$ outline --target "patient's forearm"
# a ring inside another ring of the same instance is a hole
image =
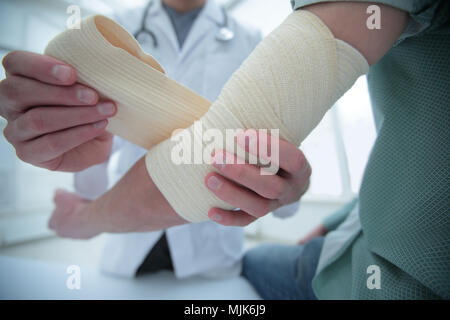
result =
[[[178,215],[175,212],[159,191],[149,176],[142,157],[115,186],[99,198],[88,205],[86,209],[87,220],[98,228],[99,232],[140,232],[164,229],[173,226],[188,223]]]
[[[369,63],[375,63],[392,44],[406,23],[406,16],[402,13],[386,14],[390,22],[397,21],[396,32],[381,30],[367,40],[362,19],[364,6],[359,5],[360,11],[342,10],[316,10],[313,15],[306,12],[292,14],[284,23],[265,39],[227,83],[219,98],[202,118],[207,128],[219,129],[222,133],[227,129],[247,128],[280,129],[281,137],[297,146],[317,124],[328,109],[353,83],[358,76],[367,72]],[[178,166],[171,159],[174,141],[167,140],[151,149],[147,157],[146,169],[142,158],[111,191],[89,206],[92,222],[105,226],[102,231],[119,232],[124,231],[153,230],[186,222],[175,214],[173,209],[190,221],[202,221],[207,219],[207,212],[212,206],[230,210],[235,207],[214,197],[204,185],[204,178],[213,168],[207,164],[197,165],[185,164]],[[340,27],[341,21],[356,21],[354,26]],[[204,144],[197,136],[194,140],[195,147]],[[355,36],[349,36],[350,29],[362,33]],[[187,132],[193,137],[194,130],[191,126]],[[151,133],[150,126],[146,125],[144,130]],[[126,125],[123,129],[127,132],[133,132]],[[348,17],[356,14],[355,20]],[[156,107],[156,114],[162,111]],[[155,72],[152,68],[148,73]],[[395,19],[397,14],[401,19]]]
[[[261,42],[226,83],[218,98],[202,118],[199,125],[193,125],[170,140],[166,140],[150,150],[146,158],[148,172],[157,186],[177,213],[189,221],[197,222],[206,220],[208,211],[212,206],[231,211],[234,207],[211,194],[203,184],[204,176],[213,169],[208,163],[193,166],[189,163],[176,164],[173,160],[173,150],[183,150],[183,155],[207,148],[210,141],[203,138],[201,133],[213,129],[225,134],[228,130],[249,129],[278,129],[280,137],[298,146],[321,120],[330,107],[351,87],[358,77],[369,72],[369,63],[374,63],[382,57],[402,31],[407,21],[407,15],[398,10],[388,8],[382,13],[389,30],[369,31],[365,24],[367,4],[340,4],[335,6],[311,7],[314,12],[300,10],[289,15],[287,19]],[[235,146],[224,138],[222,144],[228,152],[234,153]]]

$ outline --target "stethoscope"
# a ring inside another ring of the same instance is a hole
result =
[[[148,38],[149,37],[152,39],[153,47],[156,48],[158,47],[158,40],[154,32],[146,28],[146,21],[151,7],[153,3],[153,0],[150,0],[146,7],[145,7],[140,29],[135,32],[134,36],[139,43],[143,44],[145,41],[144,36]],[[223,23],[217,23],[218,27],[219,27],[219,31],[216,36],[216,41],[227,42],[234,38],[234,33],[231,29],[229,25],[229,18],[227,12],[222,6],[221,8],[224,18]]]

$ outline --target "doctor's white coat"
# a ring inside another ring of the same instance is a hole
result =
[[[212,0],[208,1],[194,23],[181,50],[179,47],[175,32],[168,16],[161,5],[160,0],[155,0],[149,11],[146,23],[146,27],[155,33],[159,45],[155,48],[150,40],[141,44],[144,50],[154,56],[160,63],[168,76],[207,98],[211,101],[215,100],[226,81],[250,53],[261,39],[260,33],[241,26],[229,17],[229,27],[234,31],[234,38],[226,43],[215,39],[225,18],[219,6]],[[208,220],[208,222],[172,227],[165,231],[170,250],[176,276],[180,278],[198,274],[213,276],[233,275],[240,272],[240,261],[243,254],[243,229],[239,227],[225,227]],[[75,188],[79,195],[89,199],[94,199],[103,193],[133,166],[135,162],[145,155],[145,150],[115,136],[112,158],[116,160],[91,167],[75,175]],[[112,234],[108,236],[101,260],[101,270],[123,276],[133,276],[151,249],[161,236],[162,231],[152,232],[120,234]],[[140,28],[143,12],[143,7],[114,17],[132,34]],[[296,209],[295,205],[288,210],[285,207],[283,215],[294,213]],[[111,162],[116,162],[112,171]]]

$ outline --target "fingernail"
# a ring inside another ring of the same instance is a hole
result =
[[[72,70],[70,67],[62,65],[57,65],[52,68],[52,73],[55,78],[61,81],[65,81],[69,80],[72,74]]]
[[[99,103],[97,107],[100,114],[108,116],[114,114],[115,108],[113,104],[114,103],[108,102],[102,102],[104,103]]]
[[[213,176],[212,176],[208,179],[207,183],[208,187],[213,190],[217,190],[221,187],[222,183],[217,177]]]
[[[97,122],[96,122],[93,124],[94,128],[98,129],[102,128],[106,126],[107,122],[106,120],[102,120]]]
[[[96,96],[95,92],[93,90],[85,88],[78,90],[77,95],[79,101],[87,104],[95,102]]]
[[[222,216],[220,214],[216,213],[215,213],[211,215],[211,219],[214,221],[218,222],[222,221]]]

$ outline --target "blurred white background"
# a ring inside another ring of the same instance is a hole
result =
[[[360,185],[364,168],[375,138],[375,131],[365,78],[360,78],[355,85],[327,114],[320,124],[303,143],[301,147],[312,165],[313,172],[310,190],[303,198],[299,212],[295,217],[281,220],[268,216],[246,228],[247,246],[262,241],[273,241],[291,243],[296,241],[335,209],[356,195]],[[18,160],[13,149],[2,135],[0,141],[0,248],[0,253],[12,255],[24,255],[39,259],[82,259],[94,263],[101,248],[102,236],[89,241],[76,241],[52,238],[42,239],[53,235],[45,226],[52,209],[52,196],[55,188],[60,187],[72,190],[72,175],[67,173],[58,173],[32,167]],[[135,6],[145,6],[147,1],[91,0],[1,0],[0,5],[0,58],[10,51],[19,49],[42,53],[47,42],[66,27],[67,7],[71,4],[80,5],[82,17],[95,13],[112,14],[116,11]],[[265,35],[275,28],[291,11],[289,0],[220,0],[230,14],[244,24],[258,28]],[[1,130],[6,125],[6,121],[0,117]],[[4,77],[3,69],[0,70],[0,80]]]

